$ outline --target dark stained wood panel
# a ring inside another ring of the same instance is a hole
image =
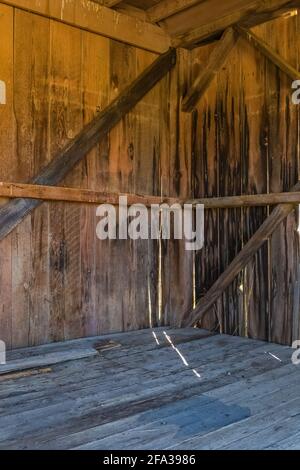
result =
[[[267,133],[269,117],[266,108],[266,59],[244,40],[240,39],[241,55],[241,69],[243,86],[242,91],[242,105],[241,112],[242,134],[242,194],[258,194],[269,190],[268,185],[268,156]],[[264,245],[259,251],[244,270],[243,292],[244,298],[244,316],[245,330],[249,336],[267,340],[268,336],[269,310],[269,271],[268,246]],[[243,210],[243,238],[244,244],[248,241],[268,216],[268,207],[263,208],[247,209]],[[265,27],[261,25],[259,32],[264,38]]]
[[[268,63],[267,68],[266,91],[269,120],[268,138],[269,160],[269,170],[270,192],[274,192],[278,189],[285,189],[295,183],[298,179],[299,163],[297,156],[299,141],[299,132],[296,131],[299,125],[299,108],[291,103],[291,78],[282,73],[279,69]],[[291,214],[273,235],[270,246],[270,281],[271,295],[270,318],[270,340],[287,344],[291,344],[293,337],[293,317],[299,316],[299,292],[297,286],[299,271],[299,234],[297,230],[296,214]],[[295,16],[287,22],[275,21],[267,31],[267,42],[286,60],[293,66],[299,69],[299,51],[295,40],[299,34],[297,19]]]
[[[194,197],[211,197],[214,195],[219,195],[219,164],[216,131],[218,125],[217,102],[217,78],[213,81],[194,112],[192,119],[192,143],[193,147],[192,178]],[[218,278],[220,273],[219,256],[219,210],[215,210],[205,211],[205,237],[204,246],[202,250],[195,254],[195,299],[198,300],[202,298]],[[192,51],[193,63],[193,79],[200,73],[209,59],[211,52],[215,46],[211,44],[207,47]],[[219,329],[221,320],[219,304],[216,304],[201,321],[200,326],[211,330]]]
[[[182,97],[186,95],[190,66],[190,58],[188,52],[184,50],[180,50],[177,68],[171,72],[170,95],[169,101],[170,103],[170,147],[169,151],[170,165],[170,196],[185,198],[189,199],[192,195],[192,169],[191,164],[192,158],[191,123],[191,116],[181,111]],[[168,249],[167,253],[169,257],[168,271],[163,274],[170,284],[169,291],[169,306],[170,316],[169,320],[172,326],[179,326],[183,312],[190,309],[193,304],[193,267],[194,253],[186,250],[185,244],[185,240],[174,240],[173,238],[167,243]]]
[[[291,81],[261,54],[244,40],[240,39],[228,62],[200,102],[194,115],[194,132],[193,143],[195,155],[195,188],[206,188],[198,193],[202,196],[225,196],[229,194],[257,194],[286,190],[294,185],[298,178],[299,137],[299,109],[291,103]],[[295,215],[291,214],[274,234],[270,243],[265,244],[247,266],[239,280],[232,285],[223,297],[221,306],[219,300],[200,323],[208,322],[208,327],[213,327],[218,316],[220,323],[219,328],[231,333],[245,334],[257,338],[290,344],[297,334],[299,326],[299,264],[298,260],[299,246],[299,235],[296,230]],[[241,215],[231,210],[221,210],[214,233],[219,235],[212,243],[212,250],[220,248],[214,260],[207,250],[211,236],[207,224],[205,247],[196,260],[198,298],[202,296],[201,284],[207,282],[217,263],[219,272],[223,272],[229,260],[234,258],[234,252],[247,242],[263,222],[272,208],[244,208]],[[288,19],[280,19],[254,29],[257,35],[263,39],[294,67],[299,68],[297,43],[299,19],[295,16]],[[205,67],[205,52],[213,46],[207,46],[193,52],[195,68]],[[216,155],[215,171],[207,178],[207,170],[203,164],[203,149],[210,160]],[[212,107],[215,99],[214,120],[216,124],[214,128],[204,111],[207,104]],[[215,181],[212,193],[207,185],[207,181],[211,184]],[[212,132],[212,137],[208,144],[208,137]],[[206,217],[211,217],[213,210]]]
[[[240,123],[241,107],[240,99],[241,79],[241,49],[236,45],[231,51],[225,65],[218,77],[218,86],[216,107],[217,121],[216,139],[217,153],[219,161],[219,196],[228,195],[233,196],[241,193],[241,155],[240,151],[241,145]],[[242,248],[242,215],[240,209],[229,209],[220,211],[219,222],[219,260],[220,272],[224,271]],[[243,303],[242,282],[242,275],[239,275],[222,296],[220,310],[222,332],[228,334],[239,334],[242,330]]]

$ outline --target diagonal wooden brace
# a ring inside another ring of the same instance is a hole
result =
[[[188,93],[185,97],[182,103],[182,112],[192,112],[221,68],[224,64],[229,54],[237,42],[238,36],[232,28],[228,28],[224,33],[210,56],[208,63],[192,85]]]
[[[176,51],[171,48],[168,52],[160,56],[127,88],[104,110],[98,115],[81,131],[77,137],[73,140],[59,153],[54,158],[47,167],[43,169],[40,174],[33,179],[32,183],[38,185],[56,186],[88,153],[139,101],[165,76],[176,63]],[[6,237],[30,212],[39,206],[42,202],[41,200],[27,199],[17,199],[0,208],[0,241]]]
[[[264,41],[251,31],[244,28],[240,26],[235,26],[234,29],[245,39],[251,44],[269,60],[284,73],[288,76],[293,80],[300,79],[300,72],[291,65],[285,60],[272,48]]]
[[[270,215],[261,226],[236,257],[203,298],[199,301],[195,309],[188,311],[184,316],[181,323],[182,328],[194,325],[198,321],[199,321],[218,299],[229,285],[233,282],[237,275],[243,270],[254,255],[269,238],[280,224],[294,209],[294,204],[278,204]],[[291,190],[292,192],[300,190],[300,181]]]

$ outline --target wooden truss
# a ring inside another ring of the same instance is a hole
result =
[[[182,102],[182,111],[187,112],[192,112],[204,94],[211,83],[226,61],[232,49],[236,43],[238,38],[238,35],[245,39],[285,74],[294,81],[300,79],[300,72],[288,63],[265,42],[252,32],[240,26],[234,26],[234,28],[230,28],[225,31],[222,37],[219,41],[210,57],[207,65],[201,74],[196,78],[189,91]]]

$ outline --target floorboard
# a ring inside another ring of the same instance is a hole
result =
[[[139,449],[277,449],[300,448],[300,436],[295,432],[300,426],[299,400],[300,366],[292,365],[291,358],[293,352],[291,348],[243,338],[211,334],[204,330],[191,329],[177,330],[160,328],[60,343],[8,352],[6,365],[0,367],[1,386],[0,391],[0,449],[90,449],[94,450]]]

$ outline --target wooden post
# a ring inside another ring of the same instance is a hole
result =
[[[159,57],[128,87],[104,110],[91,121],[79,134],[75,139],[71,140],[63,150],[55,156],[48,166],[37,176],[33,179],[32,183],[38,185],[56,186],[89,152],[152,88],[165,76],[176,63],[176,52],[173,48],[167,52]],[[0,208],[0,240],[7,236],[30,212],[41,204],[41,200],[27,199],[17,199]]]
[[[205,314],[213,305],[240,272],[240,271],[244,269],[248,263],[255,254],[268,239],[284,219],[294,210],[294,204],[280,204],[275,208],[271,214],[244,247],[208,292],[205,297],[198,302],[196,308],[186,313],[183,318],[181,325],[183,327],[191,326],[201,319]],[[292,188],[291,192],[300,190],[300,181]]]

